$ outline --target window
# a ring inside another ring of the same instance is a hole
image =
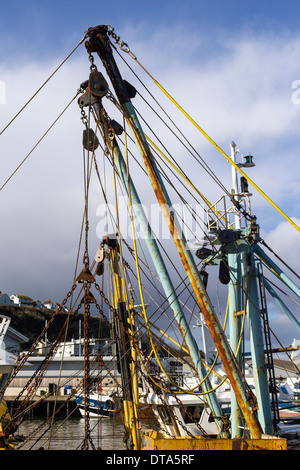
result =
[[[203,406],[201,405],[195,405],[193,406],[183,407],[183,405],[180,409],[181,413],[185,424],[196,422],[198,422],[200,419],[201,414],[203,410]]]

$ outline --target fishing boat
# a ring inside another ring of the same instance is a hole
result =
[[[89,323],[92,310],[108,324],[116,345],[115,362],[120,378],[125,447],[129,450],[286,450],[287,438],[281,435],[278,391],[274,369],[271,334],[267,304],[267,293],[275,300],[297,329],[300,323],[283,302],[264,274],[266,268],[299,298],[300,289],[274,260],[276,253],[267,254],[268,246],[260,235],[260,226],[252,208],[250,186],[271,201],[246,173],[254,166],[252,154],[247,155],[239,163],[237,146],[232,140],[229,155],[220,148],[151,74],[109,25],[88,28],[80,45],[84,42],[89,63],[87,79],[81,83],[76,96],[83,125],[84,175],[84,209],[82,231],[82,265],[70,290],[51,318],[51,323],[73,294],[79,290],[78,303],[68,308],[68,320],[31,383],[31,391],[42,379],[44,371],[64,337],[68,323],[79,311],[84,313],[84,379],[73,396],[84,413],[85,425],[83,449],[88,450],[92,445],[89,418],[96,414],[99,418],[116,413],[112,397],[104,392],[93,394],[90,372],[100,371],[101,381],[105,372],[113,378],[112,370],[106,371],[100,353],[91,361],[89,343]],[[138,88],[140,83],[153,99],[153,93],[142,82],[135,79],[134,85],[125,80],[115,58],[120,53],[129,71],[133,71],[125,59],[130,59],[163,94],[200,134],[230,163],[232,169],[231,190],[219,179],[187,139],[183,140],[182,131],[158,101],[154,100],[162,127],[172,134],[185,149],[188,171],[201,171],[217,185],[221,195],[212,203],[208,200],[165,146],[150,124],[141,116],[137,108],[143,98]],[[91,257],[89,204],[92,173],[100,185],[105,211],[99,245],[93,248],[94,258]],[[168,236],[158,238],[137,186],[145,193],[148,184]],[[208,292],[211,284],[221,286],[226,292],[218,315]],[[166,354],[174,357],[174,364],[180,361],[189,372],[184,376],[168,369],[164,360]],[[111,172],[110,184],[104,184],[96,154],[100,151]],[[204,354],[190,324],[196,318],[205,334]],[[148,408],[156,419],[151,427],[149,422],[144,430],[141,420],[141,410]],[[17,428],[22,411],[26,412],[26,398],[11,420],[10,431]],[[201,215],[185,202],[189,194],[202,207]],[[247,374],[248,363],[244,348],[245,341],[249,343],[251,374]],[[297,225],[272,202],[272,206],[299,232]],[[154,312],[148,313],[146,294],[157,307]],[[187,213],[197,222],[192,229],[186,224]],[[186,229],[195,237],[194,250],[188,240]],[[181,213],[172,198],[177,198],[185,210]],[[24,365],[30,354],[30,349],[27,356],[19,361],[17,370]],[[123,225],[121,220],[124,215],[128,216]],[[143,131],[142,120],[149,132]],[[95,57],[100,59],[101,72]],[[212,272],[213,282],[207,282]],[[146,261],[145,250],[150,260]]]
[[[18,357],[14,354],[6,350],[3,346],[4,339],[10,323],[10,318],[1,315],[0,322],[0,390],[3,390],[5,387],[8,379],[12,372],[17,366],[17,361]],[[3,427],[7,425],[10,421],[10,415],[8,407],[3,393],[1,393],[0,396],[0,450],[14,450],[14,442],[13,437],[9,434],[5,433]]]
[[[83,417],[86,415],[86,410],[88,410],[89,416],[98,418],[101,417],[113,417],[116,412],[116,406],[113,399],[110,395],[105,395],[97,393],[91,393],[88,397],[88,402],[85,407],[85,401],[84,397],[79,395],[74,397],[78,405],[80,412]]]

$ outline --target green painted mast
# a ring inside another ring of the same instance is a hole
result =
[[[108,31],[107,26],[99,26],[88,30],[89,39],[86,43],[88,52],[97,52],[103,63],[112,83],[128,124],[133,134],[134,139],[143,159],[144,164],[156,196],[168,225],[177,249],[206,322],[217,348],[224,367],[228,376],[250,431],[253,438],[260,438],[262,434],[262,429],[256,415],[256,400],[243,375],[215,313],[203,285],[195,262],[186,245],[184,237],[178,224],[174,213],[170,209],[172,205],[162,181],[144,134],[140,125],[133,106],[113,56],[110,42],[107,35]]]

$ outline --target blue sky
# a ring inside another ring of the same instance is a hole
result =
[[[54,0],[54,1],[11,0],[10,2],[2,2],[0,23],[1,35],[1,55],[4,59],[7,51],[17,57],[28,54],[37,56],[60,53],[62,48],[71,40],[80,37],[87,27],[99,24],[110,24],[117,30],[121,32],[127,27],[136,28],[143,24],[143,37],[151,36],[159,30],[180,24],[188,32],[201,33],[206,35],[212,43],[218,34],[237,35],[245,29],[258,34],[265,32],[271,32],[275,34],[293,34],[298,29],[299,2],[292,0],[285,2],[278,0],[265,1],[221,0],[204,1],[200,0],[179,0],[147,1],[130,0],[125,2],[117,0],[113,2],[101,1],[90,1],[88,5],[83,5],[81,1]]]
[[[300,105],[292,101],[293,83],[300,79],[300,40],[299,23],[300,5],[298,1],[224,1],[220,0],[200,1],[91,1],[86,4],[78,1],[1,1],[0,31],[0,79],[6,84],[6,105],[0,104],[0,125],[1,129],[79,41],[88,27],[109,23],[149,70],[228,154],[230,141],[235,139],[242,154],[253,153],[256,165],[249,176],[291,217],[300,223],[299,151]],[[0,193],[1,218],[6,221],[3,231],[0,270],[1,290],[29,295],[34,298],[60,300],[70,286],[81,218],[82,176],[81,124],[76,103],[53,131],[46,144],[40,145],[22,168]],[[89,66],[83,45],[28,108],[1,137],[1,184],[10,174],[77,90],[79,84],[88,77]],[[294,269],[300,271],[300,251],[299,234],[272,208],[254,192],[253,204],[263,231],[263,236],[275,250],[291,264]],[[200,137],[187,128],[202,154],[230,188],[231,172],[226,162]],[[214,187],[206,181],[199,169],[192,176],[209,198],[214,198]],[[183,152],[177,156],[184,166],[188,162]],[[278,317],[287,330],[292,335],[283,317]],[[95,215],[97,208],[96,202],[90,212]],[[47,272],[52,281],[40,275]],[[95,244],[99,241],[92,227]],[[74,192],[73,182],[80,188]]]

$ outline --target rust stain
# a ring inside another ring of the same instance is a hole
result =
[[[247,395],[246,400],[237,383],[236,376],[233,369],[238,370],[242,378],[242,373],[226,338],[223,334],[223,341],[226,341],[228,349],[232,354],[228,355],[220,337],[221,328],[216,316],[213,314],[214,310],[198,287],[199,282],[205,292],[202,282],[198,273],[193,271],[187,257],[189,256],[184,247],[180,232],[179,232],[158,178],[152,161],[153,157],[147,143],[142,137],[141,133],[135,127],[133,118],[127,114],[127,120],[134,133],[140,151],[151,183],[157,199],[170,231],[182,262],[185,269],[201,310],[213,339],[230,382],[234,391],[235,395],[253,438],[260,438],[262,433],[260,425],[255,414],[256,408],[256,399],[251,390],[245,382],[247,389]]]

